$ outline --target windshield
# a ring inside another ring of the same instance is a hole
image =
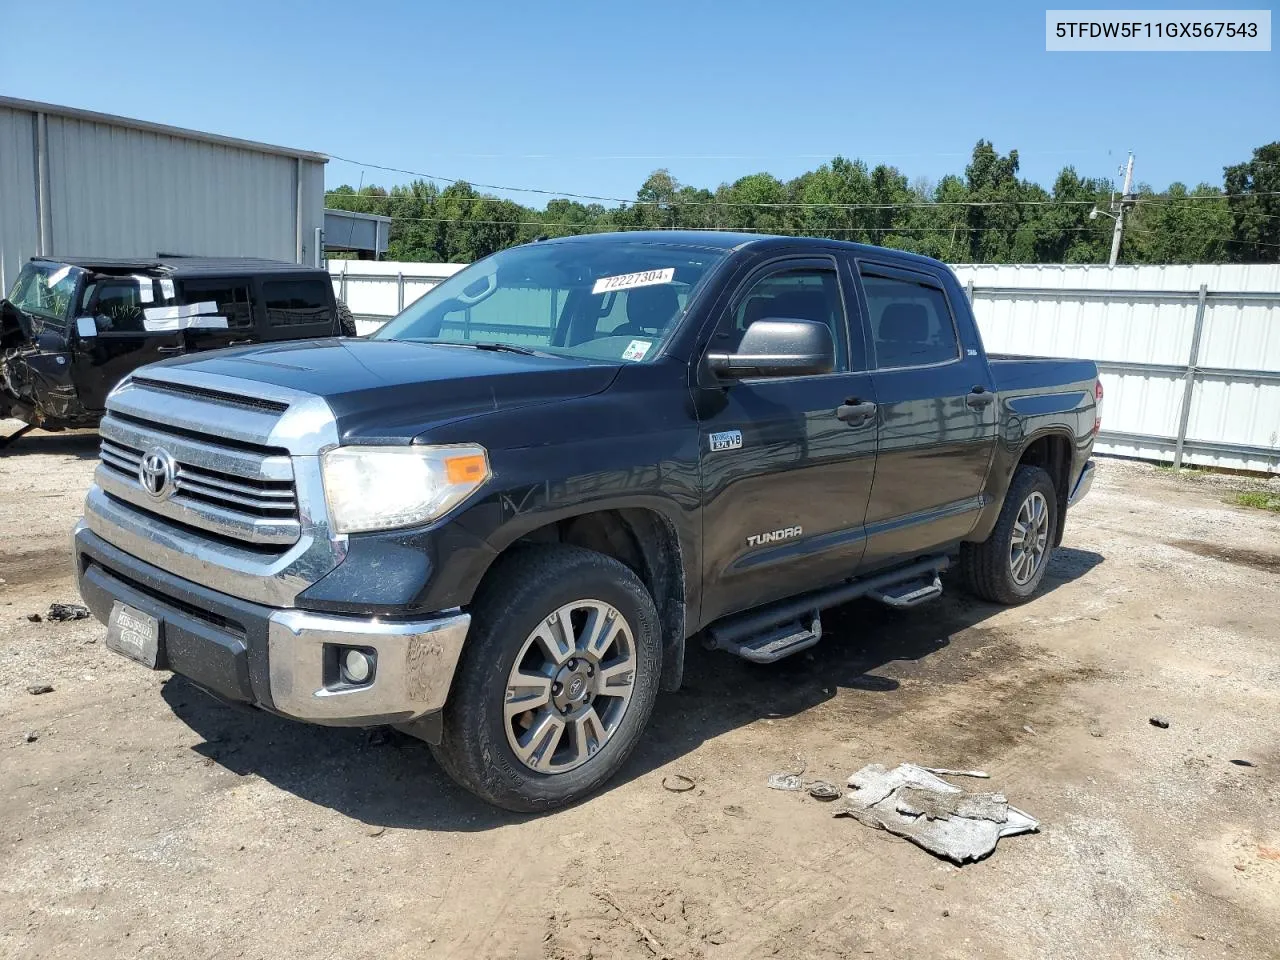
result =
[[[726,252],[687,246],[635,242],[572,242],[526,245],[502,251],[476,263],[430,290],[374,334],[372,338],[426,342],[494,344],[563,356],[616,361],[645,362],[653,359],[676,327],[695,287],[724,256]]]
[[[65,322],[71,314],[77,283],[83,270],[73,266],[42,261],[32,261],[23,266],[8,297],[9,302],[28,314],[48,319]]]

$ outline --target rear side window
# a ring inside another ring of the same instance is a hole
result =
[[[926,282],[919,282],[867,273],[864,268],[861,276],[875,347],[877,366],[882,369],[936,364],[956,360],[959,355],[959,345],[950,311],[943,290]]]
[[[291,327],[331,323],[333,314],[326,288],[327,281],[317,278],[299,278],[295,279],[269,280],[262,283],[268,327]]]
[[[246,329],[253,326],[250,294],[247,281],[218,280],[184,281],[182,285],[182,301],[185,305],[211,301],[217,305],[217,314],[226,318],[230,329]]]

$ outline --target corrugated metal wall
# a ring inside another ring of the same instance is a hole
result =
[[[59,114],[43,112],[48,163],[47,255],[120,257],[148,256],[163,253],[222,256],[253,256],[289,261],[313,262],[315,229],[323,226],[323,162],[226,142],[214,142],[163,128],[140,129],[106,118]],[[0,106],[0,271],[6,291],[24,260],[38,253],[37,111]]]
[[[34,117],[29,112],[0,107],[0,288],[6,293],[22,261],[37,252],[38,241],[37,210],[37,184]]]
[[[1089,358],[1099,362],[1106,395],[1100,451],[1173,462],[1183,433],[1182,462],[1252,471],[1280,471],[1280,265],[1189,265],[1124,267],[1039,265],[962,265],[954,268],[963,285],[971,285],[975,313],[988,350],[993,352]],[[1198,292],[1203,284],[1206,294],[1202,309]]]
[[[1078,357],[1099,361],[1106,394],[1100,452],[1171,462],[1179,455],[1178,433],[1185,432],[1180,454],[1184,463],[1280,473],[1280,265],[1212,265],[1123,267],[1042,265],[961,265],[954,268],[962,284],[970,288],[977,319],[988,351],[1018,355]],[[347,296],[362,334],[371,331],[461,265],[347,261],[330,261],[336,291]],[[1207,290],[1202,310],[1199,295],[1201,284]]]

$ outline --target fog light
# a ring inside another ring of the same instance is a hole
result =
[[[345,651],[341,659],[343,679],[348,683],[357,684],[362,684],[368,681],[373,674],[374,662],[373,656],[357,649],[352,648]]]

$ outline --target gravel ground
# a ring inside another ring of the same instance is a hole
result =
[[[828,636],[812,652],[764,669],[701,650],[692,652],[684,690],[661,698],[645,742],[608,790],[570,810],[530,819],[483,807],[441,775],[423,745],[393,733],[314,728],[218,703],[179,678],[147,672],[105,650],[99,623],[29,621],[53,602],[76,600],[66,541],[94,465],[96,437],[32,434],[0,460],[0,957],[528,958],[1147,957],[1280,957],[1280,515],[1231,505],[1237,483],[1105,460],[1090,496],[1073,514],[1040,598],[1015,610],[974,602],[953,585],[940,602],[904,614],[856,603],[824,617]],[[799,760],[809,775],[839,782],[870,761],[984,768],[1011,802],[1043,821],[1040,834],[1005,839],[990,859],[959,869],[800,795],[766,789],[766,776]],[[669,793],[661,782],[674,773],[694,779],[693,791]]]

